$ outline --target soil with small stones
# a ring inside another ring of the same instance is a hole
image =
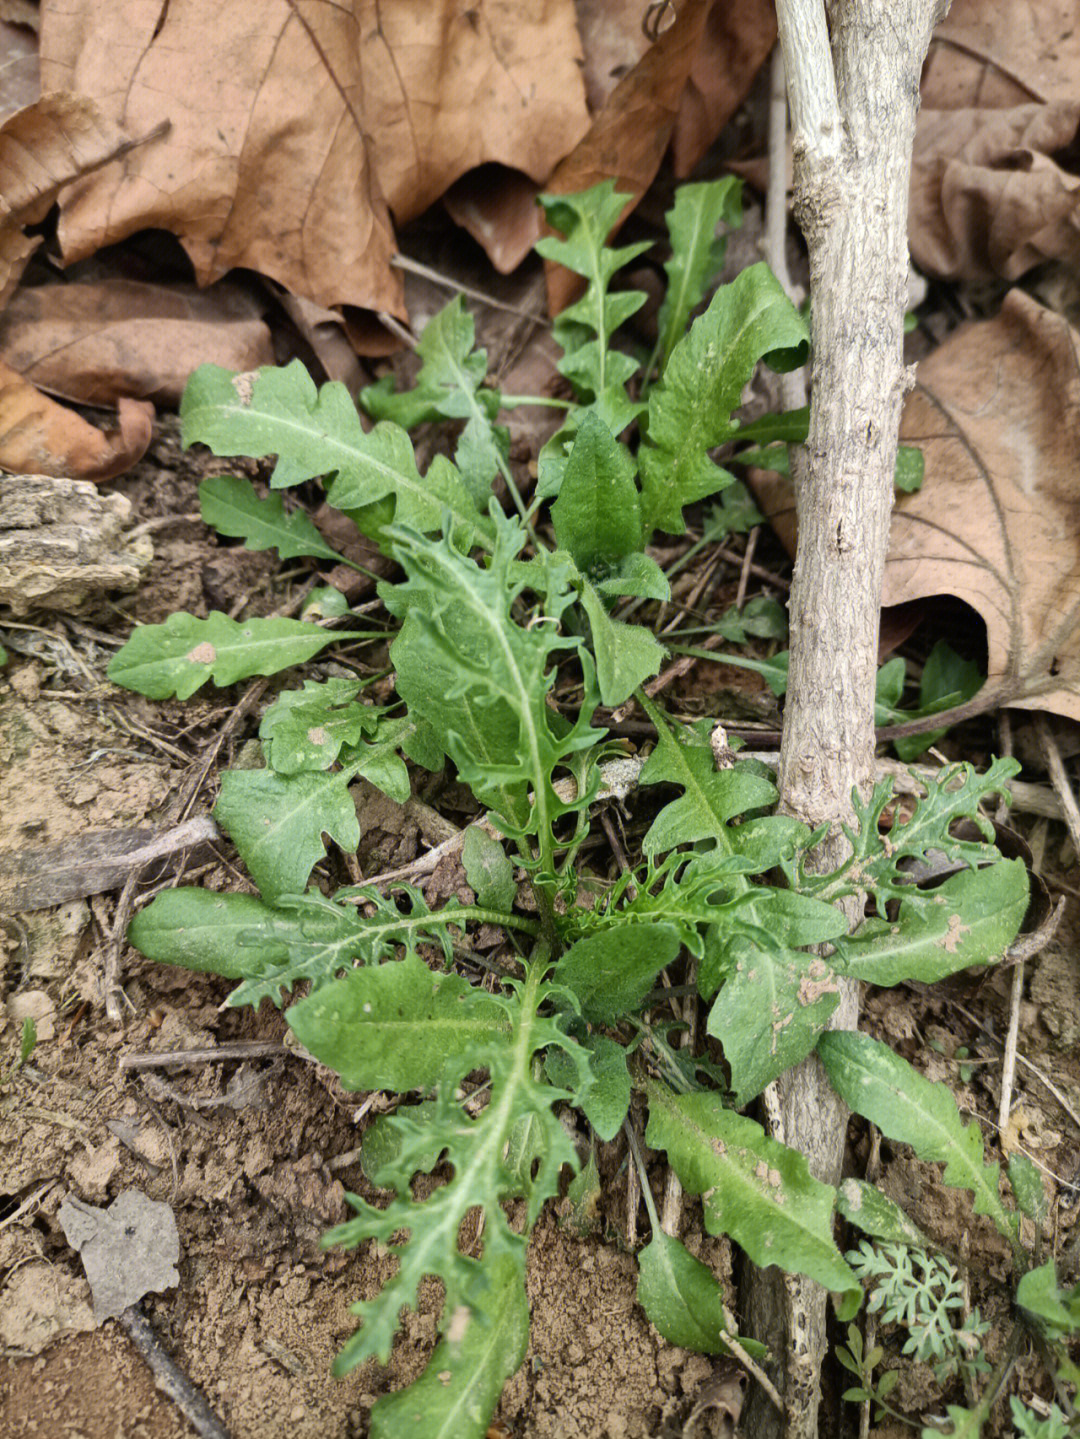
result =
[[[172,1206],[181,1237],[180,1284],[142,1302],[161,1345],[205,1395],[233,1439],[361,1439],[376,1397],[414,1379],[432,1352],[440,1294],[433,1284],[405,1323],[388,1367],[372,1362],[338,1380],[329,1367],[354,1325],[349,1305],[376,1292],[393,1262],[369,1246],[345,1254],[320,1248],[321,1232],[347,1216],[347,1189],[375,1198],[355,1159],[364,1129],[378,1109],[290,1048],[280,1012],[224,1009],[228,983],[147,962],[127,945],[121,950],[122,1022],[107,1017],[103,981],[117,890],[9,917],[0,928],[0,1070],[7,1074],[0,1098],[0,1434],[178,1439],[194,1432],[165,1397],[117,1321],[95,1325],[83,1272],[57,1221],[65,1195],[103,1206],[129,1187]],[[154,704],[106,684],[105,665],[134,622],[159,622],[175,609],[273,612],[292,594],[273,556],[221,545],[190,518],[151,527],[156,557],[138,592],[116,603],[104,600],[80,621],[42,614],[0,631],[11,661],[0,674],[0,862],[89,832],[165,825],[178,792],[243,692],[206,690],[187,704]],[[633,1247],[648,1230],[644,1210],[630,1214],[622,1150],[608,1145],[600,1157],[607,1184],[596,1233],[580,1239],[550,1205],[533,1236],[528,1279],[533,1331],[526,1361],[506,1388],[492,1433],[543,1439],[672,1439],[683,1432],[689,1410],[715,1379],[715,1362],[663,1342],[637,1306]],[[1050,1079],[1074,1115],[1080,1112],[1077,905],[1051,947],[1028,967],[1020,1012],[1021,1056],[1010,1135],[1043,1167],[1051,1214],[1048,1245],[1066,1278],[1076,1279],[1080,1129],[1040,1076]],[[1012,975],[1007,973],[868,994],[863,1023],[931,1076],[951,1084],[963,1108],[989,1121],[997,1112],[1001,1049],[986,1032],[1004,1033]],[[1006,1252],[987,1221],[972,1215],[970,1199],[900,1147],[873,1148],[864,1126],[853,1124],[849,1172],[873,1175],[928,1233],[970,1263],[971,1300],[992,1324],[985,1351],[992,1363],[1007,1338]],[[182,454],[169,421],[147,461],[115,486],[131,499],[138,522],[190,515],[203,465]],[[424,836],[372,791],[362,815],[362,865],[403,864],[418,854]],[[123,1058],[241,1040],[282,1042],[281,1050],[262,1058],[181,1067],[121,1068]],[[959,1400],[898,1355],[903,1336],[885,1334],[886,1365],[902,1371],[894,1399],[906,1412],[928,1416]],[[672,693],[688,713],[728,713],[735,700],[712,672],[684,677]],[[181,882],[250,889],[230,848],[197,852]],[[735,1306],[729,1246],[702,1234],[700,1206],[683,1202],[685,1241],[725,1280]],[[1045,874],[1075,891],[1078,870],[1057,826],[1035,830]],[[831,1375],[829,1433],[857,1433],[857,1408],[835,1402],[843,1381]],[[24,1015],[36,1019],[39,1041],[28,1063],[11,1078]],[[224,745],[218,764],[232,764],[257,731],[257,710]],[[1033,1359],[1023,1358],[1015,1382],[1023,1393],[1047,1392]],[[141,876],[139,900],[178,878],[162,866]],[[769,705],[752,679],[741,708]],[[195,805],[203,813],[213,800],[215,769]],[[709,600],[718,614],[732,597],[722,584]],[[459,874],[435,876],[443,894],[464,882]],[[651,1168],[658,1198],[666,1175],[654,1155]],[[990,1122],[985,1127],[992,1156],[999,1146]]]

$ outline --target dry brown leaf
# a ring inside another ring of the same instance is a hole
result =
[[[9,116],[0,127],[0,308],[9,298],[40,239],[26,237],[22,227],[42,221],[54,203],[61,188],[78,177],[91,173],[116,156],[129,150],[134,143],[123,129],[103,116],[95,104],[81,95],[48,92],[34,103]]]
[[[0,21],[0,54],[3,58],[0,68],[0,122],[17,111],[30,105],[40,96],[37,33],[25,22],[16,22],[4,16]]]
[[[501,161],[541,180],[588,127],[573,0],[497,0],[472,10],[452,0],[350,0],[334,8],[308,0],[252,0],[248,5],[222,7],[217,0],[175,0],[165,9],[129,0],[102,7],[93,0],[45,0],[41,49],[43,78],[95,96],[111,115],[137,130],[166,116],[172,123],[170,140],[64,193],[60,233],[64,255],[71,261],[142,228],[157,227],[179,235],[202,285],[241,265],[328,309],[341,304],[404,314],[400,278],[389,263],[395,247],[389,212],[404,220],[428,207],[461,173],[485,161]]]
[[[241,372],[275,363],[270,333],[254,300],[237,287],[223,283],[203,292],[190,285],[168,287],[116,279],[95,283],[23,287],[13,297],[0,321],[0,358],[32,384],[69,401],[111,407],[124,395],[175,406],[193,369],[207,361]]]
[[[483,166],[462,177],[443,197],[443,203],[454,222],[466,230],[484,249],[491,262],[500,273],[509,274],[526,258],[541,233],[541,213],[535,197],[542,187],[521,173],[498,166]]]
[[[1048,104],[1030,104],[1004,110],[923,111],[919,118],[911,184],[909,231],[912,255],[918,268],[943,278],[977,280],[1000,275],[1013,281],[1039,263],[1052,258],[1075,266],[1080,260],[1080,178],[1067,173],[1050,157],[1074,143],[1080,126],[1080,103],[1059,101]]]
[[[1010,108],[1032,102],[1046,103],[1075,99],[1080,63],[1080,28],[1075,0],[954,0],[949,13],[935,31],[923,73],[920,93],[927,109]]]
[[[777,33],[774,0],[720,0],[711,10],[682,95],[671,143],[675,174],[679,179],[689,176],[745,98],[757,74],[773,48]]]
[[[582,53],[573,0],[487,0],[483,6],[462,5],[461,0],[353,0],[352,8],[358,12],[365,120],[369,129],[377,174],[395,219],[401,223],[430,207],[460,175],[488,161],[520,170],[540,184],[586,132],[589,122],[582,71]]]
[[[39,22],[39,12],[36,0],[0,0],[0,20],[26,28],[36,36]]]
[[[918,367],[917,386],[906,402],[901,429],[902,441],[925,451],[926,477],[922,491],[898,500],[885,576],[884,602],[890,605],[940,593],[954,594],[977,610],[987,625],[989,654],[986,698],[1021,708],[1044,710],[1080,720],[1080,334],[1060,317],[1014,289],[996,318],[960,329]]]
[[[152,435],[153,405],[129,398],[119,400],[117,430],[102,432],[75,413],[41,394],[19,374],[0,361],[0,468],[14,472],[94,480],[108,480],[130,469],[146,451]]]
[[[1080,111],[1076,83],[1080,68],[1080,23],[1075,0],[956,0],[946,20],[937,28],[921,80],[922,105],[913,158],[909,235],[913,258],[919,267],[944,278],[978,280],[999,276],[1013,280],[1044,260],[1057,260],[1074,267],[1080,254],[1080,178],[1073,174]]]
[[[584,55],[583,74],[590,113],[595,114],[600,110],[619,81],[641,61],[651,44],[642,23],[647,7],[643,0],[576,0],[577,21]]]
[[[988,628],[988,681],[975,700],[983,708],[1006,706],[1046,711],[1080,720],[1080,332],[1019,290],[1011,291],[997,317],[958,329],[918,368],[916,388],[905,401],[900,439],[925,453],[925,480],[920,492],[897,497],[884,580],[883,604],[891,607],[943,595],[957,596],[978,612]],[[755,494],[789,550],[793,547],[794,506],[789,482],[770,475],[755,483]]]
[[[400,287],[389,265],[394,240],[360,120],[362,96],[356,19],[348,6],[299,5],[297,14],[285,0],[260,0],[224,8],[214,0],[178,0],[164,9],[130,0],[102,6],[91,0],[47,1],[42,11],[41,58],[43,84],[67,86],[95,98],[109,116],[138,133],[165,118],[172,125],[167,142],[147,148],[64,192],[59,234],[65,258],[70,263],[143,228],[160,228],[178,234],[193,263],[199,284],[208,284],[238,265],[249,267],[326,306],[344,302],[401,312]],[[335,56],[336,85],[327,75],[319,53]]]
[[[294,295],[268,283],[269,287],[302,338],[310,347],[329,379],[343,382],[354,399],[368,378],[347,335],[346,323],[340,312],[325,309],[301,296]],[[235,366],[246,370],[252,366]]]

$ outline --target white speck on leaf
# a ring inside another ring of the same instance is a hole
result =
[[[236,391],[241,404],[245,407],[249,407],[251,403],[253,392],[258,375],[257,371],[234,374],[231,383]]]

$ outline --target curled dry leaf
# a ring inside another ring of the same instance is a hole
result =
[[[46,397],[0,360],[0,468],[19,473],[106,481],[128,470],[141,458],[150,443],[154,410],[151,404],[128,398],[119,400],[117,428],[103,433],[74,412]]]
[[[203,285],[239,265],[256,270],[327,309],[344,303],[404,315],[400,277],[389,264],[394,248],[390,212],[400,221],[422,212],[463,172],[486,161],[501,161],[541,181],[588,127],[573,0],[495,0],[480,11],[446,0],[417,5],[397,0],[351,0],[333,7],[306,0],[262,0],[223,8],[217,0],[175,0],[165,10],[130,0],[103,7],[92,0],[45,0],[41,50],[43,80],[95,96],[113,117],[138,130],[167,116],[171,123],[170,140],[64,193],[60,239],[69,261],[149,226],[178,234]]]
[[[40,239],[24,236],[23,227],[42,221],[65,185],[94,171],[131,148],[133,142],[120,126],[104,116],[94,103],[83,96],[65,93],[47,93],[35,102],[9,116],[0,127],[0,308],[7,301]]]
[[[924,451],[926,479],[920,492],[897,497],[884,580],[883,604],[895,606],[942,595],[957,596],[978,611],[988,627],[988,681],[972,702],[982,709],[1003,706],[1043,710],[1080,720],[1080,388],[1080,332],[1018,290],[1010,292],[998,317],[958,330],[918,367],[916,387],[905,403],[900,441]],[[758,473],[754,494],[791,553],[794,549],[794,502],[788,480]]]
[[[1059,101],[1048,104],[1028,104],[1005,110],[923,111],[919,117],[910,193],[909,237],[913,259],[920,269],[943,278],[979,280],[1000,276],[1013,280],[1050,258],[1075,266],[1080,259],[1080,178],[1067,172],[1051,157],[1075,143],[1080,125],[1080,102]]]
[[[1064,156],[1073,152],[1080,123],[1080,106],[1076,102],[1076,77],[1080,63],[1080,37],[1074,5],[1060,0],[1015,0],[1006,7],[992,0],[958,0],[937,30],[921,80],[922,103],[913,156],[909,234],[913,258],[920,268],[944,278],[978,280],[998,275],[1013,280],[1044,260],[1053,259],[1075,266],[1080,255],[1080,184]]]
[[[671,140],[674,168],[677,178],[688,177],[746,97],[757,74],[773,48],[777,31],[773,0],[717,0],[710,12],[697,50],[693,57]]]
[[[185,285],[162,286],[117,279],[94,283],[22,287],[13,297],[0,320],[0,358],[28,381],[67,400],[94,405],[114,405],[123,395],[176,405],[192,370],[207,361],[241,373],[275,363],[270,333],[254,300],[233,285],[223,284],[204,292]]]
[[[520,172],[501,167],[485,166],[462,177],[443,197],[443,203],[454,222],[466,230],[484,249],[493,266],[502,274],[511,273],[526,258],[541,233],[541,213],[535,197],[541,187]]]
[[[900,497],[894,515],[883,602],[894,605],[937,593],[955,594],[978,611],[988,627],[988,682],[981,699],[1080,719],[1080,385],[1080,332],[1018,290],[1010,292],[998,317],[959,330],[919,366],[916,388],[906,403],[901,428],[901,442],[922,448],[927,462],[923,490]]]

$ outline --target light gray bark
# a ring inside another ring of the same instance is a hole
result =
[[[910,382],[903,360],[903,322],[908,278],[907,201],[920,76],[933,27],[948,10],[947,0],[831,0],[827,16],[823,0],[776,0],[792,112],[795,215],[808,242],[813,340],[810,431],[796,476],[798,547],[790,605],[791,657],[780,764],[781,806],[810,824],[833,823],[820,863],[831,869],[844,851],[837,821],[851,819],[851,789],[867,792],[873,781],[875,680],[881,588],[887,548],[901,403]],[[765,1403],[752,1402],[743,1431],[757,1439],[810,1439],[817,1434],[827,1295],[811,1282],[766,1271],[752,1275],[748,1330],[773,1348],[787,1408],[786,1426]],[[779,1081],[772,1098],[772,1127],[781,1140],[805,1152],[815,1176],[834,1184],[841,1173],[847,1114],[813,1056]],[[852,1029],[858,1020],[858,989],[848,985],[832,1023]]]

